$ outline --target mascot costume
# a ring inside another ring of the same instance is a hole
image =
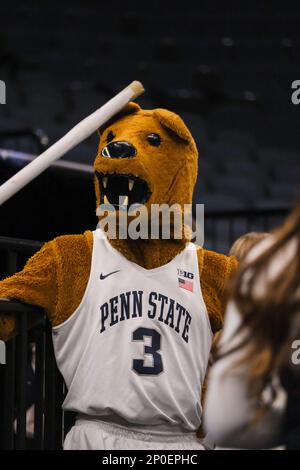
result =
[[[0,282],[0,297],[17,299],[43,308],[52,324],[54,349],[58,366],[64,378],[68,391],[63,408],[77,412],[77,421],[65,439],[64,449],[201,449],[205,448],[197,434],[201,421],[201,397],[213,336],[222,326],[224,307],[224,288],[226,281],[236,266],[236,259],[209,251],[190,242],[187,235],[177,239],[134,239],[111,238],[99,228],[80,235],[64,235],[46,243],[27,263],[22,271]],[[144,110],[131,101],[123,110],[101,128],[98,153],[94,163],[97,206],[102,203],[110,203],[121,212],[129,205],[142,204],[150,210],[152,204],[190,204],[197,175],[197,149],[191,134],[179,116],[165,109]],[[9,314],[0,316],[0,337],[6,340],[16,333],[16,318]]]

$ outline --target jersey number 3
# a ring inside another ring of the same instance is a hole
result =
[[[144,365],[145,361],[144,359],[133,359],[133,370],[140,375],[158,375],[163,371],[163,367],[162,358],[158,351],[160,350],[161,342],[161,336],[156,330],[140,327],[133,332],[132,339],[134,341],[141,341],[145,342],[145,337],[151,338],[151,345],[144,345],[144,355],[148,355],[152,356],[153,365],[149,367]]]

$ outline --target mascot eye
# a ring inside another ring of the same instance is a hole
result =
[[[114,133],[111,131],[109,131],[107,135],[106,142],[107,140],[107,144],[108,143],[114,139],[115,137]]]
[[[155,146],[159,146],[161,142],[161,139],[159,135],[155,133],[152,133],[147,136],[147,141],[148,141],[150,145]]]

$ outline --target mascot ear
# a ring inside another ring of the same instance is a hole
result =
[[[175,138],[179,139],[187,144],[194,144],[194,140],[190,132],[181,118],[176,114],[170,111],[163,109],[157,108],[159,109],[155,109],[153,114],[155,118],[157,118],[161,125],[167,129],[173,136]]]
[[[141,108],[140,107],[137,103],[133,102],[129,102],[120,112],[115,115],[108,121],[102,126],[98,129],[98,134],[101,135],[104,130],[108,127],[114,122],[125,116],[138,112]]]

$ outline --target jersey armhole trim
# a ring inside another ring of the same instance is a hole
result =
[[[52,330],[56,331],[67,324],[78,312],[82,306],[87,296],[90,289],[91,279],[92,278],[93,266],[95,258],[94,254],[95,246],[95,232],[92,232],[93,236],[93,245],[92,249],[91,260],[89,278],[83,295],[79,304],[73,313],[62,323],[58,325],[54,326],[52,326]]]
[[[209,330],[211,334],[211,338],[213,338],[214,334],[212,330],[210,319],[208,312],[208,310],[203,296],[202,289],[201,280],[201,276],[203,269],[203,248],[199,247],[195,245],[196,262],[197,266],[196,267],[198,275],[199,282],[198,285],[198,290],[200,299],[205,312],[206,320],[208,324]],[[202,264],[201,275],[200,273],[198,258],[198,250],[199,248],[202,252]]]

